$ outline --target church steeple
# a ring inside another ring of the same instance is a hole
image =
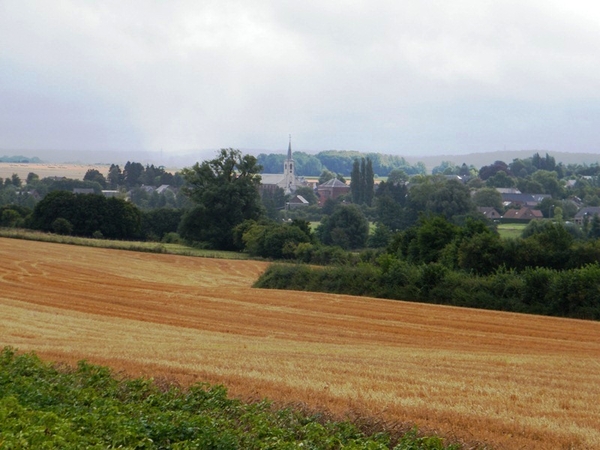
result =
[[[291,136],[290,134],[288,148],[287,157],[284,163],[284,176],[285,190],[286,194],[292,193],[296,188],[296,179],[294,171],[294,163],[292,155],[291,142]]]

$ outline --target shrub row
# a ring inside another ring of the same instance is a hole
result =
[[[253,287],[325,292],[422,302],[507,311],[595,320],[600,320],[600,267],[597,263],[574,269],[561,271],[545,268],[529,268],[520,272],[501,268],[487,276],[479,276],[451,270],[439,263],[415,265],[385,255],[378,266],[370,264],[359,264],[355,266],[315,267],[298,264],[272,264],[257,281]]]

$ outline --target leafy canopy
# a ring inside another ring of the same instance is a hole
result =
[[[202,242],[212,248],[223,249],[234,249],[233,228],[246,220],[258,220],[264,213],[258,189],[261,178],[259,174],[261,167],[253,155],[244,155],[237,149],[221,149],[215,159],[196,164],[192,167],[183,169],[182,174],[186,184],[182,189],[197,206],[185,214],[179,230],[182,237],[191,241]]]

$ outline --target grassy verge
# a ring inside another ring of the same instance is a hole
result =
[[[101,239],[97,239],[60,235],[40,232],[22,229],[8,228],[0,228],[0,237],[66,244],[102,248],[116,249],[145,252],[171,254],[189,256],[204,257],[226,259],[248,259],[247,254],[242,253],[200,249],[180,244],[138,241],[125,241]]]
[[[160,384],[148,379],[116,379],[108,368],[80,362],[76,368],[64,367],[58,368],[43,362],[33,354],[17,355],[13,349],[5,348],[0,355],[0,448],[46,448],[205,449],[357,449],[431,450],[458,449],[455,445],[447,446],[438,437],[418,437],[414,431],[395,439],[383,432],[365,433],[349,422],[332,421],[321,415],[309,415],[290,408],[276,409],[267,401],[247,403],[228,398],[225,387],[198,384],[186,389],[164,382]]]
[[[505,224],[498,224],[497,229],[500,237],[505,239],[510,238],[519,238],[527,225],[526,223],[507,223]]]

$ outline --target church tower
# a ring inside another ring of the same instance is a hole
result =
[[[286,194],[293,193],[296,189],[296,179],[294,171],[294,161],[292,157],[291,140],[291,136],[290,134],[287,156],[286,160],[284,162],[284,174],[285,186],[284,190]]]

